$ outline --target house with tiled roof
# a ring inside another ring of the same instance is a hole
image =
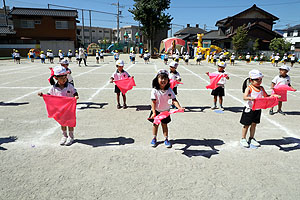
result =
[[[1,37],[0,51],[3,52],[3,49],[9,49],[10,51],[14,48],[20,51],[22,56],[26,55],[29,49],[33,48],[37,49],[42,50],[52,49],[55,55],[59,48],[66,52],[70,49],[74,50],[77,43],[76,30],[76,20],[78,16],[77,10],[50,9],[34,8],[13,7],[8,14],[9,18],[13,23],[12,28],[11,28],[14,34],[8,37],[8,35],[4,41]],[[5,31],[4,29],[1,31]]]
[[[258,7],[254,4],[253,6],[233,16],[222,19],[217,21],[216,24],[219,30],[214,30],[207,33],[202,38],[204,43],[208,43],[216,45],[222,48],[233,49],[232,41],[232,37],[236,34],[238,27],[245,25],[245,29],[247,30],[250,41],[248,46],[250,50],[254,42],[258,37],[259,41],[259,48],[262,50],[268,50],[270,42],[273,38],[278,37],[283,37],[279,33],[272,30],[275,23],[279,18],[262,9]]]

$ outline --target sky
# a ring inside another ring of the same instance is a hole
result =
[[[214,30],[218,29],[215,25],[216,21],[236,14],[251,7],[254,3],[255,4],[262,9],[278,17],[279,19],[274,26],[274,29],[283,29],[295,25],[300,24],[300,16],[299,12],[300,8],[300,0],[255,0],[257,1],[251,0],[244,1],[238,0],[216,0],[212,1],[180,0],[171,0],[170,8],[164,12],[169,13],[173,17],[172,24],[173,22],[172,31],[173,35],[177,31],[183,28],[188,24],[192,26],[199,24],[200,28],[204,28],[204,24],[206,26],[206,30]],[[49,3],[62,6],[67,6],[82,9],[87,9],[111,13],[112,14],[105,14],[96,12],[92,12],[92,26],[97,26],[102,27],[113,28],[117,28],[117,22],[115,14],[117,13],[117,6],[112,4],[117,2],[117,0],[29,0],[6,0],[6,6],[25,7],[47,8]],[[132,15],[127,9],[133,8],[134,2],[133,0],[119,0],[121,8],[122,15],[120,19],[120,26],[138,25],[138,22],[134,21]],[[85,26],[89,26],[89,11],[84,11],[84,19]],[[50,5],[50,8],[57,9],[63,9],[65,8]],[[82,22],[81,18],[82,16],[81,11],[78,12],[79,22]],[[0,5],[3,6],[3,2],[1,1]],[[172,33],[169,30],[169,35]]]

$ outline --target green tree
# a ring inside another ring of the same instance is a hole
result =
[[[248,41],[249,41],[249,39],[247,35],[247,33],[246,26],[244,25],[239,27],[238,26],[236,34],[233,36],[232,41],[234,50],[238,53],[239,53],[243,50],[246,49]]]
[[[167,15],[164,11],[170,8],[170,0],[133,0],[135,1],[134,8],[128,10],[134,15],[134,20],[138,21],[140,22],[142,26],[141,28],[143,35],[147,37],[150,52],[152,53],[153,45],[153,40],[157,32],[164,29],[169,29],[170,27],[170,23],[173,18],[168,14]]]
[[[259,49],[259,38],[257,38],[254,43],[253,45],[253,49],[255,53],[257,53]]]
[[[282,57],[283,55],[283,54],[289,51],[291,47],[291,43],[286,41],[282,38],[275,38],[273,39],[272,39],[269,46],[270,50],[275,51],[273,52],[279,53]]]

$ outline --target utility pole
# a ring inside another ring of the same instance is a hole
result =
[[[206,29],[207,25],[205,23],[204,25],[204,32],[206,32]]]
[[[91,20],[91,10],[89,10],[90,26],[89,29],[90,43],[92,43],[92,33]]]
[[[172,37],[172,29],[173,27],[171,23],[171,36],[169,37]]]
[[[119,38],[119,22],[120,24],[119,19],[120,15],[119,6],[119,0],[118,0],[117,7],[117,42],[118,44],[120,39]]]
[[[3,0],[3,4],[4,8],[5,16],[6,25],[8,26],[7,12],[6,7],[5,0]]]
[[[84,12],[82,8],[82,42],[83,48],[85,43],[84,38]]]

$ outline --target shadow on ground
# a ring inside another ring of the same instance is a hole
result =
[[[128,106],[128,108],[135,108],[136,110],[136,111],[151,110],[151,105],[138,105],[134,106]]]
[[[0,102],[0,106],[16,106],[29,104],[29,102],[16,103],[10,102],[11,103]]]
[[[16,136],[9,136],[11,137],[1,138],[0,139],[0,145],[5,143],[9,143],[14,142],[18,139]],[[0,146],[0,150],[8,150],[5,148]]]
[[[201,140],[191,139],[178,139],[174,140],[171,140],[172,145],[180,144],[184,144],[186,146],[180,149],[175,149],[183,151],[182,154],[188,157],[198,156],[202,156],[207,158],[211,158],[212,155],[217,155],[219,150],[214,147],[216,146],[220,146],[224,144],[225,144],[224,141],[217,139],[205,139]],[[210,150],[196,150],[192,149],[190,150],[189,148],[195,146],[200,146],[209,147],[212,149]]]
[[[79,140],[81,139],[77,139],[73,142],[92,146],[93,147],[110,146],[116,146],[121,145],[132,144],[134,143],[134,139],[130,138],[120,137],[116,138],[99,138],[85,139]]]
[[[262,145],[273,145],[278,147],[279,149],[279,150],[287,152],[296,150],[300,149],[300,139],[292,137],[283,137],[283,139],[277,139],[265,140],[258,142]],[[284,145],[289,145],[289,147],[284,147]]]
[[[242,112],[244,107],[224,107],[224,111],[228,111],[236,113],[238,113]]]
[[[210,109],[212,107],[208,106],[203,106],[205,107],[201,106],[203,107],[191,106],[186,106],[188,107],[183,107],[185,108],[185,112],[202,112],[206,109]]]
[[[300,112],[298,111],[288,111],[284,112],[286,115],[300,115]]]
[[[80,102],[76,104],[79,105],[86,105],[84,106],[83,106],[76,108],[82,110],[85,109],[101,109],[105,106],[109,104],[107,103],[102,103],[86,102]]]

